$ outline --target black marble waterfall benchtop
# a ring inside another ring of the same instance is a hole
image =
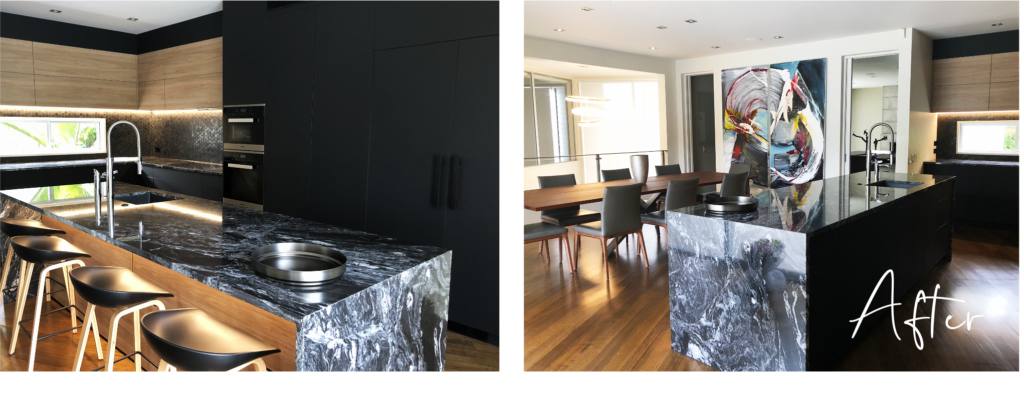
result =
[[[778,371],[827,369],[855,343],[851,338],[854,325],[848,321],[859,317],[876,283],[889,268],[895,272],[895,295],[897,300],[939,263],[951,257],[953,192],[954,177],[942,176],[882,173],[881,179],[922,183],[912,188],[867,187],[863,172],[783,188],[763,190],[754,195],[759,201],[757,212],[720,216],[708,214],[702,204],[668,212],[670,310],[673,350],[724,371],[771,370]],[[877,313],[866,319],[857,336],[865,336],[885,313]],[[871,310],[888,303],[889,295],[875,297]]]
[[[115,196],[148,192],[183,198],[179,200],[115,208],[115,238],[108,238],[105,214],[102,225],[95,224],[92,196],[80,197],[82,192],[92,193],[92,184],[62,186],[0,191],[4,217],[26,208],[58,220],[113,245],[145,258],[298,325],[296,366],[298,370],[373,369],[442,369],[446,332],[451,252],[442,248],[410,244],[395,239],[283,215],[250,209],[115,181]],[[257,276],[252,269],[250,251],[258,246],[284,242],[312,243],[336,249],[347,257],[347,270],[338,281],[310,289],[282,284]],[[380,348],[387,345],[393,353],[375,353],[384,361],[365,362],[347,357],[356,354],[355,342],[340,346],[347,337]],[[404,354],[394,346],[396,342],[406,342],[411,347],[422,347],[430,341],[440,347],[425,350],[440,357],[423,361],[422,354]],[[386,337],[395,334],[409,337]]]
[[[152,167],[172,169],[190,172],[215,175],[222,175],[223,170],[222,164],[158,157],[152,157],[148,156],[142,158],[143,165]],[[0,163],[0,172],[61,168],[85,167],[101,165],[105,165],[106,159],[104,158],[94,159],[51,161],[18,163]],[[129,162],[130,158],[116,157],[115,163],[122,163]]]

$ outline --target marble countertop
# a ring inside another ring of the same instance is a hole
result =
[[[999,161],[977,160],[953,159],[939,159],[933,162],[924,162],[927,163],[932,163],[938,165],[960,165],[983,166],[996,166],[1019,167],[1019,161]]]
[[[677,209],[669,212],[709,217],[775,229],[807,234],[835,226],[866,212],[884,207],[896,200],[944,182],[952,180],[953,176],[939,176],[881,172],[880,180],[890,180],[920,182],[924,184],[908,189],[863,186],[864,172],[841,176],[778,189],[764,189],[753,194],[759,201],[758,210],[750,213],[723,215],[709,215],[702,204]]]
[[[17,203],[61,221],[100,239],[194,279],[220,291],[293,322],[404,272],[448,251],[442,248],[409,244],[395,239],[278,214],[265,212],[115,181],[115,196],[150,192],[183,199],[144,205],[115,207],[115,239],[107,237],[106,218],[100,226],[95,223],[91,183],[75,185],[0,191],[4,204]],[[256,276],[251,267],[250,251],[257,246],[282,242],[300,242],[317,244],[338,250],[347,257],[347,269],[341,279],[319,287],[295,287]],[[35,195],[56,195],[56,201],[34,202]]]
[[[222,175],[222,164],[157,157],[152,157],[146,156],[142,158],[144,166],[173,169],[199,173],[218,175]],[[19,163],[10,163],[0,164],[0,171],[10,171],[55,168],[79,167],[86,166],[105,165],[106,159],[91,159],[89,160],[53,161],[45,162]],[[132,158],[116,157],[114,163],[121,163],[134,162]]]

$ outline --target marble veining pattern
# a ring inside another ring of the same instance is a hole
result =
[[[296,369],[300,371],[355,371],[378,370],[411,371],[443,371],[446,346],[448,299],[451,267],[451,252],[448,252],[306,317],[301,321],[297,335],[297,353],[301,354],[296,361]]]

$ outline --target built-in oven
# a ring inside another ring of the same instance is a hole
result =
[[[262,153],[264,144],[264,105],[260,104],[250,105],[224,106],[223,111],[224,121],[223,126],[224,146],[225,150],[258,152]]]
[[[227,149],[225,144],[225,149],[223,155],[224,203],[262,210],[263,206],[263,154],[243,151],[234,151]]]

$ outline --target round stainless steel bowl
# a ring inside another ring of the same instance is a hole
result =
[[[252,251],[253,269],[259,275],[277,281],[292,285],[315,286],[337,279],[343,275],[346,269],[346,257],[339,251],[318,245],[303,243],[278,243],[257,247]]]
[[[758,198],[743,196],[733,196],[729,197],[720,197],[705,203],[705,209],[710,212],[719,214],[738,213],[752,212],[757,210],[759,203]]]

